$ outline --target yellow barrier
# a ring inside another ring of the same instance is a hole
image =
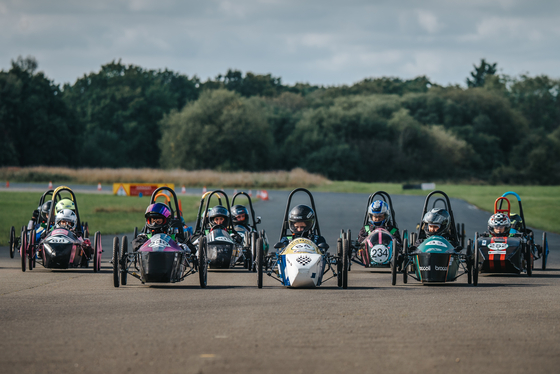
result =
[[[141,194],[144,196],[150,196],[157,188],[165,186],[170,188],[174,190],[175,188],[174,183],[161,184],[163,183],[113,183],[113,194],[123,196],[138,196]]]

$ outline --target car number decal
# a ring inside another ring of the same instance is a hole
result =
[[[386,262],[389,258],[389,248],[383,245],[379,244],[377,244],[370,249],[370,254],[373,262],[378,263],[382,263]]]

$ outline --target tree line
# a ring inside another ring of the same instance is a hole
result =
[[[0,165],[9,166],[134,167],[262,171],[267,170],[289,170],[299,167],[335,180],[352,180],[368,182],[400,182],[424,180],[530,184],[560,184],[560,81],[543,75],[511,77],[497,74],[497,66],[482,59],[465,80],[468,87],[436,85],[423,76],[408,80],[390,77],[368,78],[354,84],[324,87],[302,83],[284,85],[279,77],[228,70],[226,74],[205,81],[167,70],[149,70],[115,61],[101,67],[100,71],[82,76],[74,84],[56,85],[41,72],[35,59],[18,57],[8,71],[0,70]]]

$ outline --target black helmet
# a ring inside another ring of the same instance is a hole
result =
[[[169,224],[169,220],[171,216],[171,212],[168,206],[162,203],[155,203],[148,206],[145,213],[146,224],[148,228],[154,231],[164,232],[167,228]],[[163,221],[159,223],[154,222],[154,219],[162,219]]]
[[[50,213],[50,209],[52,205],[52,200],[49,200],[42,205],[40,209],[40,219],[45,222],[48,220],[48,216]]]
[[[236,205],[231,208],[232,213],[232,216],[233,224],[238,225],[248,225],[249,219],[248,211],[246,207],[242,205]],[[241,215],[245,215],[244,218],[240,217]]]
[[[224,218],[224,222],[220,225],[226,226],[227,225],[227,221],[229,217],[229,213],[227,209],[221,205],[217,205],[210,210],[209,215],[209,223],[212,228],[219,225],[213,222],[215,218],[220,217]]]
[[[434,208],[425,214],[422,220],[424,224],[424,230],[428,236],[435,235],[441,235],[447,232],[450,226],[450,215],[445,209],[439,208]],[[436,226],[438,227],[436,231],[430,231],[428,226]]]
[[[295,237],[297,235],[302,235],[312,230],[315,224],[315,214],[313,210],[309,206],[305,205],[298,205],[290,211],[288,220],[289,222],[289,227]],[[303,227],[303,231],[298,231],[298,227]],[[303,223],[306,225],[295,225],[299,223]]]

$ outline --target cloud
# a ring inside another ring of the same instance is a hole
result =
[[[432,34],[437,32],[440,28],[436,15],[431,12],[423,10],[417,10],[418,22],[423,29]]]

